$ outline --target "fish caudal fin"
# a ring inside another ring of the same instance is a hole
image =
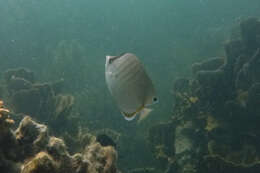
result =
[[[152,109],[147,108],[143,108],[140,113],[140,118],[139,116],[138,123],[139,123],[148,117],[148,116],[152,110]]]

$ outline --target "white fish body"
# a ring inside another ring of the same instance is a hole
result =
[[[154,103],[158,101],[153,84],[151,80],[147,74],[143,66],[137,57],[133,54],[129,53],[124,54],[119,56],[106,56],[105,75],[108,88],[111,94],[115,99],[117,103],[119,108],[124,116],[126,120],[133,120],[137,113],[141,113],[141,119],[148,115],[151,110],[145,107]]]

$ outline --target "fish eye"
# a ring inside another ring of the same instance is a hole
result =
[[[153,102],[157,102],[158,100],[157,96],[156,98],[155,96],[153,99]]]

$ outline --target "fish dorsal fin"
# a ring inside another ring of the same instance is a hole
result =
[[[115,56],[108,56],[109,58],[109,64],[110,64],[115,60],[121,57],[126,54],[125,52],[123,53],[119,54],[121,55]]]

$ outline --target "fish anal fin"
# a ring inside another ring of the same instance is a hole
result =
[[[135,112],[131,113],[121,112],[126,120],[129,121],[133,120],[135,118],[137,114],[137,112]]]
[[[143,108],[140,113],[139,120],[138,118],[138,123],[139,123],[148,117],[148,116],[152,110],[152,109],[147,108]]]

